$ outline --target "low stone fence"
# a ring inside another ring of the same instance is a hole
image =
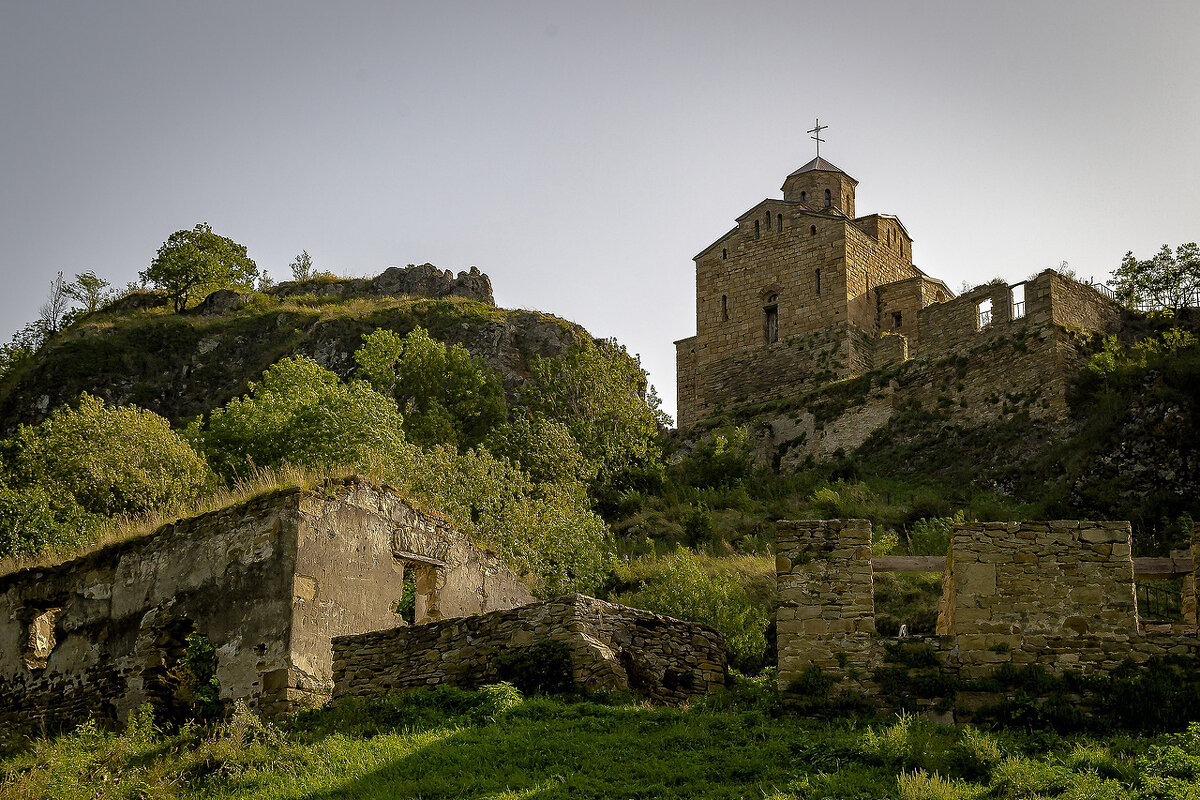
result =
[[[333,639],[334,661],[334,696],[374,697],[395,691],[444,685],[471,688],[508,679],[520,685],[520,675],[547,670],[555,652],[564,655],[562,682],[579,689],[627,692],[659,703],[679,704],[715,691],[725,685],[727,665],[724,637],[705,625],[682,621],[577,594],[502,611]]]

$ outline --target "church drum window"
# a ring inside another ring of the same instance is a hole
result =
[[[824,193],[824,205],[827,207],[831,206],[831,191],[827,188]]]

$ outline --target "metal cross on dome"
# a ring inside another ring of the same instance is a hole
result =
[[[820,143],[824,141],[820,136],[820,132],[829,126],[821,126],[819,123],[819,118],[816,118],[815,127],[807,132],[813,135],[809,137],[816,141],[816,156],[819,160],[820,150]]]

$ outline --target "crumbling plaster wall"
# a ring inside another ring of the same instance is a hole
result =
[[[227,702],[238,699],[267,715],[285,712],[328,696],[332,688],[331,637],[404,625],[396,609],[402,594],[404,570],[418,572],[419,613],[428,619],[468,615],[528,603],[533,596],[495,555],[478,549],[441,519],[421,512],[392,492],[353,480],[311,492],[284,490],[231,507],[166,525],[151,535],[113,545],[62,565],[21,571],[0,578],[0,723],[33,730],[66,727],[91,716],[108,723],[125,719],[131,709],[150,701],[169,714],[174,701],[170,675],[185,651],[188,633],[203,634],[216,649],[221,698]]]
[[[218,650],[217,675],[224,698],[241,697],[252,707],[277,701],[285,687],[265,684],[261,677],[289,666],[288,627],[291,611],[292,584],[297,492],[267,497],[165,526],[153,535],[115,545],[59,566],[26,570],[0,578],[0,723],[27,728],[61,728],[91,716],[106,720],[123,720],[130,710],[146,702],[170,703],[162,695],[165,670],[175,666],[188,633],[203,633]],[[40,667],[30,668],[25,662],[29,624],[49,607],[61,609],[53,619],[53,646]]]

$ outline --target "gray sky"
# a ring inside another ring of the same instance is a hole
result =
[[[563,315],[640,353],[669,410],[674,412],[674,340],[694,333],[694,254],[731,228],[734,218],[765,197],[779,197],[783,178],[814,154],[806,133],[817,116],[828,126],[821,154],[859,180],[857,211],[897,213],[914,238],[915,263],[955,288],[999,276],[1014,281],[1065,260],[1083,277],[1105,278],[1128,249],[1146,258],[1164,242],[1174,245],[1200,237],[1200,3],[1194,2],[743,2],[233,3],[0,1],[0,271],[0,337],[35,317],[54,271],[94,270],[118,286],[135,279],[170,233],[202,221],[239,242],[277,280],[302,248],[323,268],[342,274],[376,274],[389,265],[428,262],[457,271],[475,264],[492,277],[498,303]]]

